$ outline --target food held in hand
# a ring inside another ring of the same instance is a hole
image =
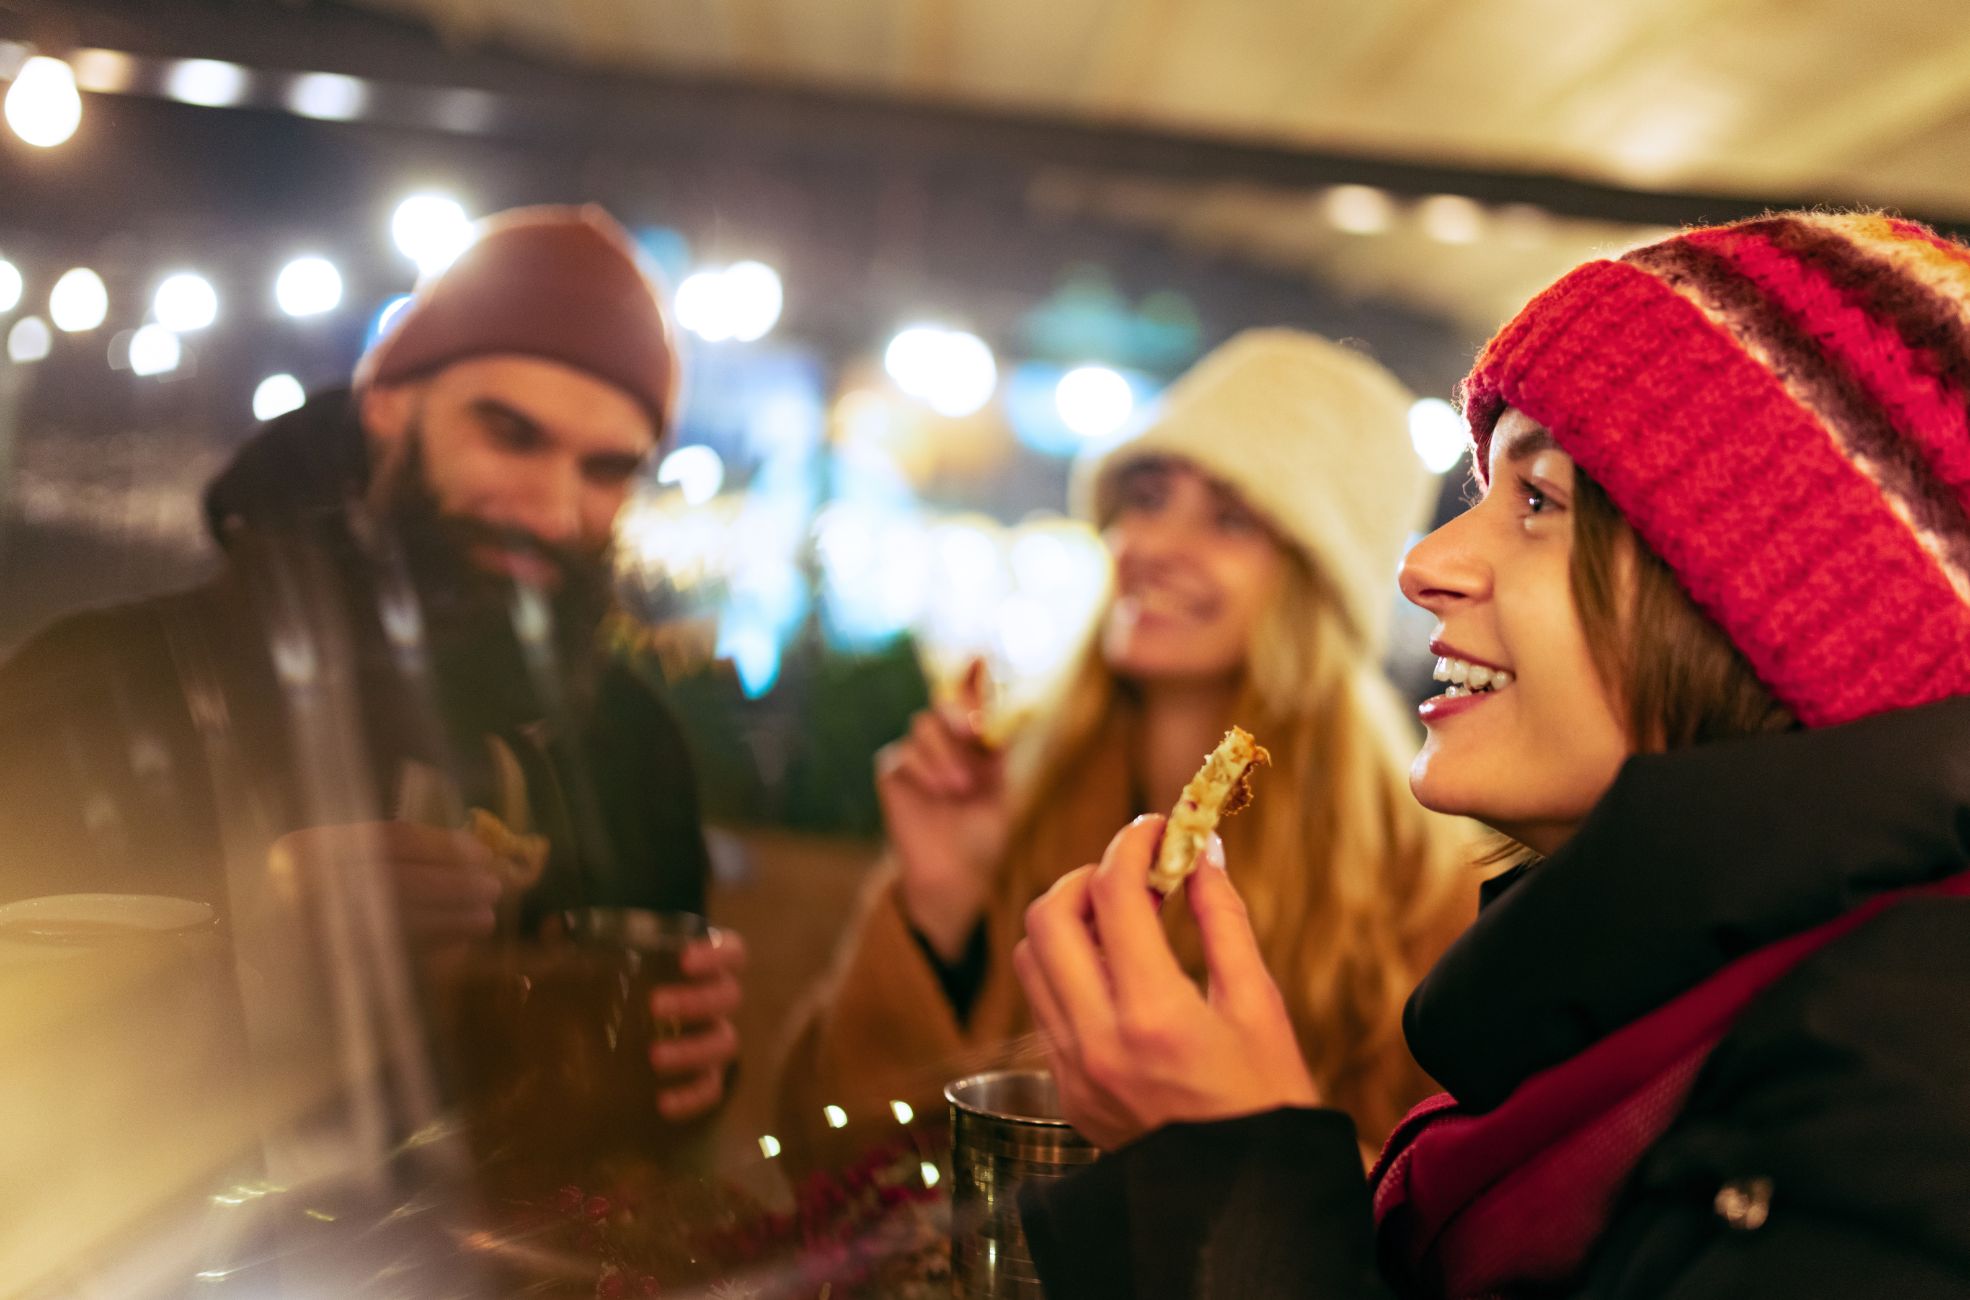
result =
[[[1236,813],[1251,802],[1250,775],[1253,767],[1270,764],[1270,754],[1243,729],[1234,725],[1186,786],[1168,818],[1157,859],[1149,875],[1149,887],[1167,896],[1194,870],[1210,834],[1214,832],[1222,817]]]
[[[481,808],[472,808],[469,814],[469,832],[492,854],[494,870],[509,894],[517,894],[531,888],[543,875],[550,849],[549,840],[543,835],[517,833],[501,818]]]

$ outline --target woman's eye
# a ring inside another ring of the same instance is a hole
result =
[[[1552,502],[1546,493],[1527,479],[1520,477],[1518,481],[1519,497],[1528,515],[1537,515],[1549,512]]]
[[[1216,520],[1217,526],[1221,531],[1238,534],[1248,533],[1257,528],[1257,519],[1248,511],[1233,508],[1220,510]]]

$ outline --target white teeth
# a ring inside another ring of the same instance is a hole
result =
[[[1493,668],[1444,655],[1436,660],[1432,674],[1434,680],[1449,684],[1444,695],[1454,697],[1477,692],[1502,690],[1514,683],[1516,677],[1509,670]]]

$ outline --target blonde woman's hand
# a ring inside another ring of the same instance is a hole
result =
[[[1101,864],[1071,872],[1027,911],[1027,937],[1015,948],[1014,963],[1042,1029],[1067,1120],[1098,1146],[1112,1150],[1171,1122],[1223,1119],[1288,1106],[1313,1106],[1319,1102],[1281,996],[1266,970],[1242,900],[1222,869],[1222,847],[1213,840],[1205,865],[1190,877],[1183,891],[1201,930],[1208,970],[1208,992],[1200,993],[1168,946],[1146,878],[1162,833],[1163,818],[1145,816],[1111,840]]]
[[[987,906],[994,874],[1006,847],[1010,819],[1002,752],[980,734],[986,685],[982,663],[973,662],[954,700],[916,714],[907,735],[878,752],[876,786],[890,843],[899,863],[901,901],[912,924],[946,958],[956,960]]]

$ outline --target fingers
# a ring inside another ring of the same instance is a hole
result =
[[[953,704],[915,714],[906,737],[880,750],[877,761],[878,781],[902,781],[936,797],[962,799],[992,792],[998,784],[1001,770],[1000,756],[982,745],[970,714]]]
[[[1069,1053],[1072,1047],[1071,1026],[1055,1000],[1027,941],[1021,940],[1014,948],[1012,958],[1014,970],[1026,994],[1037,1024],[1047,1043],[1049,1052]]]
[[[424,941],[483,938],[492,934],[496,927],[495,908],[501,892],[500,882],[486,869],[409,862],[394,864],[393,873],[399,911],[405,931],[414,939]]]
[[[1268,1005],[1278,996],[1258,945],[1245,905],[1225,871],[1208,864],[1188,878],[1185,892],[1200,932],[1209,978],[1210,998],[1215,1005],[1252,1008],[1263,998]]]
[[[712,1069],[704,1072],[688,1083],[678,1087],[661,1089],[657,1096],[658,1109],[665,1119],[681,1122],[697,1118],[709,1112],[717,1106],[723,1094],[725,1075],[723,1069]]]
[[[1065,876],[1026,912],[1026,942],[1032,968],[1043,982],[1061,1021],[1064,1040],[1084,1047],[1112,1043],[1115,1030],[1115,1010],[1107,976],[1090,929],[1088,889],[1095,867],[1083,867]]]
[[[1165,936],[1147,879],[1164,827],[1164,818],[1151,816],[1139,818],[1112,839],[1088,886],[1096,930],[1115,991],[1115,1000],[1124,1019],[1151,1007],[1167,1005],[1168,999],[1190,988]]]
[[[737,1030],[730,1020],[720,1019],[681,1037],[655,1041],[650,1046],[649,1055],[652,1066],[661,1075],[694,1073],[716,1068],[721,1070],[737,1057],[740,1045]]]
[[[713,927],[706,939],[695,941],[687,946],[680,959],[680,966],[686,976],[701,979],[724,973],[736,975],[743,972],[749,960],[749,949],[742,936],[734,931]]]
[[[733,1014],[742,1003],[743,993],[741,983],[732,975],[722,975],[709,980],[683,984],[660,985],[650,994],[650,1007],[653,1018],[660,1022],[669,1021],[691,1022],[709,1020]]]
[[[948,707],[917,714],[911,725],[909,743],[919,759],[939,783],[939,791],[953,797],[964,797],[976,792],[980,784],[976,748],[962,714]]]

